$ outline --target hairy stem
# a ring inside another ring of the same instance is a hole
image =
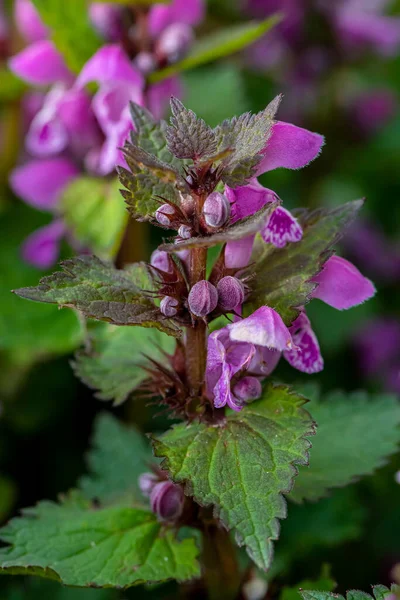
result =
[[[206,336],[207,324],[200,319],[196,319],[194,325],[187,328],[186,339],[186,369],[187,375],[191,389],[191,393],[195,396],[200,394],[203,383],[206,364]],[[189,269],[190,275],[190,286],[192,286],[206,277],[207,248],[195,248],[190,251],[190,265]]]

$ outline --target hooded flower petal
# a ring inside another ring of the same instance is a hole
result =
[[[283,248],[289,242],[299,242],[302,238],[303,232],[301,227],[296,218],[291,215],[291,213],[282,207],[278,207],[272,214],[261,232],[262,237],[265,242],[274,244],[277,248]]]
[[[114,44],[110,44],[102,47],[92,56],[84,66],[77,80],[76,85],[81,88],[93,81],[99,82],[101,84],[131,84],[141,90],[144,85],[144,79],[141,73],[132,64],[120,45]]]
[[[301,312],[299,316],[293,323],[290,329],[293,341],[298,348],[283,352],[284,357],[289,363],[293,367],[303,372],[310,374],[318,372],[322,370],[324,365],[317,338],[311,327],[311,324],[305,312]]]
[[[318,134],[285,122],[277,122],[273,127],[272,133],[263,152],[264,156],[257,169],[257,176],[261,174],[280,167],[291,169],[298,169],[304,167],[316,158],[320,152],[325,139],[319,134]]]
[[[65,227],[62,221],[57,220],[52,223],[33,232],[25,241],[22,248],[22,255],[25,261],[41,269],[45,269],[49,268],[57,261],[60,250],[60,244],[65,232]]]
[[[343,258],[336,256],[332,256],[325,264],[321,272],[311,280],[319,285],[313,292],[313,297],[318,298],[337,309],[341,310],[350,308],[359,304],[371,298],[375,293],[375,288],[372,282],[363,276],[353,264]]]
[[[118,42],[121,38],[122,30],[123,12],[123,8],[117,4],[97,2],[93,2],[90,4],[89,11],[90,19],[97,30],[106,40]]]
[[[155,38],[167,27],[174,23],[183,23],[194,26],[203,20],[205,11],[204,0],[173,0],[170,4],[166,6],[159,4],[152,7],[149,13],[149,28],[151,35]]]
[[[65,158],[50,158],[52,159],[35,160],[16,168],[12,173],[10,179],[10,184],[15,194],[22,198],[25,202],[37,208],[44,210],[52,210],[56,204],[62,191],[69,182],[78,176],[79,172],[75,165],[69,160]]]
[[[30,84],[37,85],[47,85],[62,81],[69,82],[72,80],[72,75],[65,64],[62,56],[57,50],[52,42],[48,40],[43,40],[34,43],[14,56],[9,61],[10,69],[19,77]]]
[[[242,320],[227,326],[229,332],[230,340],[238,342],[245,342],[264,347],[281,351],[293,348],[291,335],[278,313],[271,308],[263,306],[258,309],[250,316]]]
[[[14,9],[14,16],[17,27],[22,36],[29,42],[34,42],[45,39],[49,33],[48,29],[42,22],[36,9],[30,0],[15,0]]]
[[[231,217],[232,223],[251,215],[258,211],[266,204],[275,200],[277,195],[271,190],[262,186],[255,177],[247,185],[238,187],[233,189],[226,185],[224,193],[231,203]]]

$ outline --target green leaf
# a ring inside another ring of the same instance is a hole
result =
[[[172,165],[176,168],[180,168],[182,162],[174,156],[168,149],[165,134],[166,123],[156,121],[149,111],[145,108],[132,102],[131,101],[130,106],[131,115],[135,128],[130,134],[132,143],[133,144],[156,157],[165,163]]]
[[[138,430],[131,426],[124,425],[109,413],[101,413],[96,419],[94,426],[94,434],[92,442],[92,448],[88,454],[87,459],[90,474],[81,478],[77,485],[84,495],[89,500],[97,499],[102,504],[111,504],[117,502],[129,506],[133,504],[143,504],[144,498],[139,489],[138,479],[141,474],[149,469],[148,465],[153,458],[149,444]]]
[[[225,422],[218,426],[209,426],[199,423],[177,425],[153,442],[156,456],[165,458],[162,467],[168,469],[173,481],[186,483],[186,493],[193,496],[200,505],[214,505],[216,512],[226,527],[235,531],[237,544],[245,545],[249,554],[258,566],[265,569],[269,567],[272,554],[272,541],[279,537],[279,519],[286,518],[286,506],[282,494],[291,489],[297,470],[294,465],[307,463],[310,444],[304,437],[313,433],[313,423],[308,413],[302,407],[306,400],[283,386],[267,386],[260,400],[248,405],[239,413],[230,413]]]
[[[271,202],[267,204],[254,214],[238,221],[224,231],[219,232],[204,236],[199,236],[195,237],[175,243],[162,244],[158,249],[172,253],[185,249],[203,247],[211,247],[219,244],[223,244],[232,241],[239,240],[250,235],[257,233],[273,211],[279,206],[280,202]]]
[[[128,219],[128,214],[123,200],[119,191],[119,183],[117,179],[107,180],[90,177],[80,177],[69,184],[63,194],[60,207],[65,221],[74,238],[101,258],[106,259],[114,257],[119,249]]]
[[[221,29],[204,37],[196,42],[187,56],[181,61],[154,73],[150,75],[149,80],[151,84],[160,81],[178,73],[221,58],[232,54],[239,51],[253,43],[278,24],[281,19],[280,15],[274,15],[261,22],[249,22],[244,24],[232,25],[224,29]]]
[[[148,362],[147,357],[164,362],[165,358],[163,351],[172,354],[174,350],[174,339],[155,329],[135,328],[120,326],[106,325],[94,331],[89,350],[78,353],[74,363],[74,369],[76,374],[85,384],[94,389],[98,390],[97,397],[103,400],[113,400],[115,405],[121,404],[148,376],[145,370],[140,367]]]
[[[165,132],[168,147],[171,153],[179,159],[183,159],[187,158],[195,161],[215,154],[217,150],[218,140],[216,135],[212,128],[201,119],[191,110],[186,108],[181,101],[173,97],[170,102],[172,114],[171,121],[171,125],[167,127]]]
[[[327,495],[330,489],[347,485],[355,481],[364,475],[370,474],[386,463],[388,457],[397,451],[400,440],[400,407],[396,397],[385,394],[370,395],[365,392],[356,392],[349,395],[339,391],[330,394],[322,401],[318,401],[314,398],[310,404],[310,411],[318,426],[317,434],[313,439],[310,454],[310,464],[308,468],[301,468],[294,487],[288,498],[296,501],[315,500]]]
[[[11,588],[7,588],[6,600],[119,600],[119,595],[117,591],[110,589],[87,589],[67,588],[63,586],[58,582],[40,579],[29,578],[29,580],[19,581],[13,584]]]
[[[82,587],[116,587],[125,588],[142,582],[159,582],[171,579],[182,581],[199,576],[199,566],[196,559],[198,551],[192,537],[179,543],[172,532],[164,529],[151,512],[135,508],[118,506],[98,509],[78,495],[59,505],[51,502],[41,502],[34,508],[25,510],[22,517],[14,519],[0,531],[1,539],[10,545],[0,550],[1,569],[4,573],[15,574],[36,575],[57,580],[67,585]]]
[[[333,594],[328,592],[313,590],[314,591],[305,590],[300,591],[303,600],[344,600],[343,596],[339,594]],[[396,596],[400,595],[400,587],[393,584],[391,589],[381,585],[372,586],[373,593],[376,600],[383,600],[392,594]],[[346,600],[373,600],[372,596],[364,592],[357,590],[349,590],[346,595]]]
[[[66,354],[78,348],[82,341],[83,334],[81,325],[76,315],[71,311],[59,311],[55,306],[42,306],[24,302],[11,293],[12,289],[24,285],[33,285],[38,279],[40,272],[21,258],[21,246],[25,237],[37,227],[44,225],[43,215],[19,203],[2,215],[0,221],[0,229],[8,234],[0,237],[0,350],[12,353],[16,362],[23,363],[49,356]]]
[[[160,198],[168,200],[176,204],[178,201],[177,191],[174,185],[168,181],[161,180],[157,174],[152,173],[149,169],[135,165],[128,157],[128,162],[131,172],[123,167],[118,167],[117,170],[120,182],[126,189],[119,190],[125,199],[129,212],[133,218],[139,221],[144,221],[154,219],[154,214],[161,203]]]
[[[298,308],[308,303],[312,292],[317,286],[309,280],[320,271],[324,262],[328,259],[332,252],[332,247],[344,233],[345,227],[351,223],[362,206],[363,200],[358,200],[343,205],[334,209],[319,209],[311,212],[306,210],[296,213],[303,228],[303,237],[301,241],[279,249],[270,244],[265,244],[261,239],[257,239],[253,259],[256,263],[251,268],[251,273],[256,276],[252,279],[252,293],[245,305],[245,316],[249,315],[262,305],[270,306],[276,310],[287,325],[291,324],[299,314]]]
[[[179,331],[172,321],[165,319],[151,299],[145,296],[132,282],[123,271],[117,270],[110,264],[103,262],[96,257],[85,255],[61,262],[63,272],[56,272],[49,276],[42,278],[38,286],[27,288],[20,288],[14,292],[21,297],[40,302],[55,303],[62,307],[74,308],[82,312],[86,317],[108,322],[117,325],[139,325],[143,327],[155,327],[172,335],[178,335]]]
[[[1,102],[12,102],[18,100],[22,96],[26,89],[26,84],[19,79],[16,75],[6,68],[2,67],[4,68],[0,68],[0,98]]]
[[[255,175],[256,167],[263,157],[262,152],[271,134],[275,116],[281,100],[280,94],[262,111],[256,114],[248,112],[229,120],[225,120],[215,131],[219,141],[219,150],[232,147],[234,149],[222,163],[223,168],[221,178],[226,184],[233,188],[244,185]]]
[[[102,43],[89,19],[87,0],[75,0],[72,2],[61,0],[33,0],[33,3],[38,11],[41,18],[46,25],[50,28],[52,38],[58,50],[60,51],[69,67],[73,72],[78,73],[86,62],[100,47]]]
[[[290,587],[286,585],[283,589],[278,600],[301,600],[300,594],[300,590],[311,589],[318,591],[322,591],[331,592],[335,589],[336,585],[335,581],[332,579],[329,566],[324,565],[319,578],[315,580],[309,579],[305,579],[301,581],[295,586]]]

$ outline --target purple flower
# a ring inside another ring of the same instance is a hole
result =
[[[395,94],[388,89],[376,89],[369,90],[357,95],[353,100],[349,108],[350,116],[358,125],[361,131],[367,135],[374,133],[384,127],[396,113],[397,103]]]
[[[376,291],[372,282],[363,276],[353,264],[343,258],[336,256],[332,256],[324,265],[321,272],[311,280],[319,285],[313,292],[313,298],[318,298],[333,307],[339,310],[347,309],[360,304],[369,299],[374,295]]]
[[[198,24],[203,20],[205,11],[205,5],[204,0],[173,0],[169,5],[157,4],[150,9],[149,16],[149,28],[151,35],[155,38],[159,36],[166,28],[175,23],[182,23],[190,26],[194,26]]]
[[[188,303],[190,311],[197,317],[204,317],[210,313],[216,308],[218,301],[218,293],[216,287],[206,280],[201,280],[194,285],[191,289],[188,298]]]
[[[92,22],[97,31],[102,35],[105,40],[111,42],[118,42],[121,38],[123,27],[122,25],[123,11],[120,5],[111,3],[95,2],[91,2],[89,9],[89,15]]]
[[[299,348],[283,352],[284,357],[289,363],[293,367],[303,372],[310,374],[318,372],[322,370],[324,365],[317,338],[311,327],[311,323],[306,315],[305,311],[302,311],[295,321],[291,324],[290,330],[294,344]]]
[[[338,35],[341,39],[342,43],[346,45],[348,49],[363,49],[366,47],[371,47],[378,53],[384,56],[390,56],[395,54],[399,47],[400,43],[400,18],[385,16],[381,14],[385,4],[381,2],[369,3],[359,0],[343,0],[335,5],[335,11],[332,16],[334,25]],[[331,6],[327,10],[331,10]]]
[[[182,487],[169,481],[161,481],[154,486],[150,494],[150,502],[152,511],[154,512],[161,521],[174,521],[181,515],[183,508],[185,499]]]
[[[258,166],[257,175],[261,174],[280,167],[295,169],[304,167],[317,157],[325,139],[320,135],[287,123],[277,122],[273,127],[272,134],[267,142],[263,152],[264,157]],[[225,194],[232,204],[232,222],[255,213],[266,204],[276,199],[276,193],[260,185],[255,177],[247,185],[233,189],[226,185]],[[283,247],[289,242],[298,242],[302,236],[302,229],[296,219],[284,208],[278,207],[272,214],[262,229],[261,234],[265,242],[272,243],[278,247]],[[250,260],[253,238],[228,243],[225,250],[226,264],[232,268],[241,268],[247,265]]]
[[[14,17],[19,31],[28,42],[35,42],[47,38],[49,34],[47,27],[43,24],[38,13],[31,0],[15,0],[14,7]]]
[[[51,224],[38,229],[28,236],[24,242],[22,248],[22,255],[25,261],[41,269],[47,269],[51,267],[57,259],[60,251],[60,245],[62,240],[65,235],[66,231],[64,223],[60,220],[54,220]]]
[[[386,390],[400,394],[400,322],[391,316],[384,318],[378,318],[365,322],[362,328],[355,336],[354,341],[358,356],[360,367],[364,375],[370,378],[377,378]]]
[[[265,306],[260,308],[248,317],[214,332],[209,336],[206,375],[208,393],[217,408],[227,405],[234,410],[240,410],[243,406],[243,400],[234,395],[232,388],[232,381],[235,377],[234,385],[238,383],[242,375],[258,376],[258,372],[254,373],[251,369],[253,359],[262,355],[266,360],[261,361],[264,368],[262,375],[269,374],[268,356],[263,355],[264,350],[277,352],[272,354],[271,359],[272,370],[276,364],[275,355],[284,350],[290,350],[293,346],[292,339],[289,331],[278,314],[271,308]],[[257,360],[255,364],[258,368],[261,362]]]

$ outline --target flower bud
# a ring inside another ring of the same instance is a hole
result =
[[[260,382],[257,378],[250,376],[246,376],[237,382],[233,388],[233,393],[241,402],[245,402],[250,400],[254,400],[260,397],[262,392],[262,387]]]
[[[190,311],[195,315],[199,317],[204,317],[216,308],[218,301],[218,293],[216,288],[209,282],[205,280],[202,280],[194,285],[191,289],[188,298]]]
[[[227,197],[219,192],[212,192],[207,198],[203,207],[203,214],[207,225],[214,228],[220,228],[227,222],[230,217],[231,211],[231,206]]]
[[[166,227],[171,227],[171,223],[174,219],[175,211],[173,207],[169,204],[165,203],[156,210],[155,216],[157,221],[162,225]]]
[[[182,512],[184,501],[184,495],[181,487],[169,481],[162,481],[154,486],[151,492],[150,497],[151,508],[160,520],[170,521],[179,517]]]
[[[139,476],[138,483],[139,483],[139,487],[141,491],[144,496],[150,496],[152,490],[159,480],[157,476],[153,473],[149,472],[145,472]]]
[[[152,54],[148,52],[143,51],[138,53],[135,59],[134,63],[137,68],[145,75],[147,75],[156,69],[157,64]]]
[[[170,64],[176,62],[185,56],[194,40],[194,37],[192,28],[186,24],[176,22],[165,28],[158,39],[156,47],[156,54],[166,58]]]
[[[192,236],[192,230],[190,226],[186,225],[181,225],[178,230],[178,235],[183,239],[190,239]]]
[[[173,264],[169,254],[165,251],[155,250],[151,256],[150,264],[154,267],[166,273],[173,273]]]
[[[179,303],[177,299],[170,296],[166,296],[161,300],[160,305],[160,309],[161,313],[167,317],[172,317],[176,315],[177,313],[177,308],[179,304]]]
[[[225,276],[217,283],[218,297],[218,304],[225,310],[231,310],[243,303],[245,292],[243,283],[237,278],[230,276]]]

